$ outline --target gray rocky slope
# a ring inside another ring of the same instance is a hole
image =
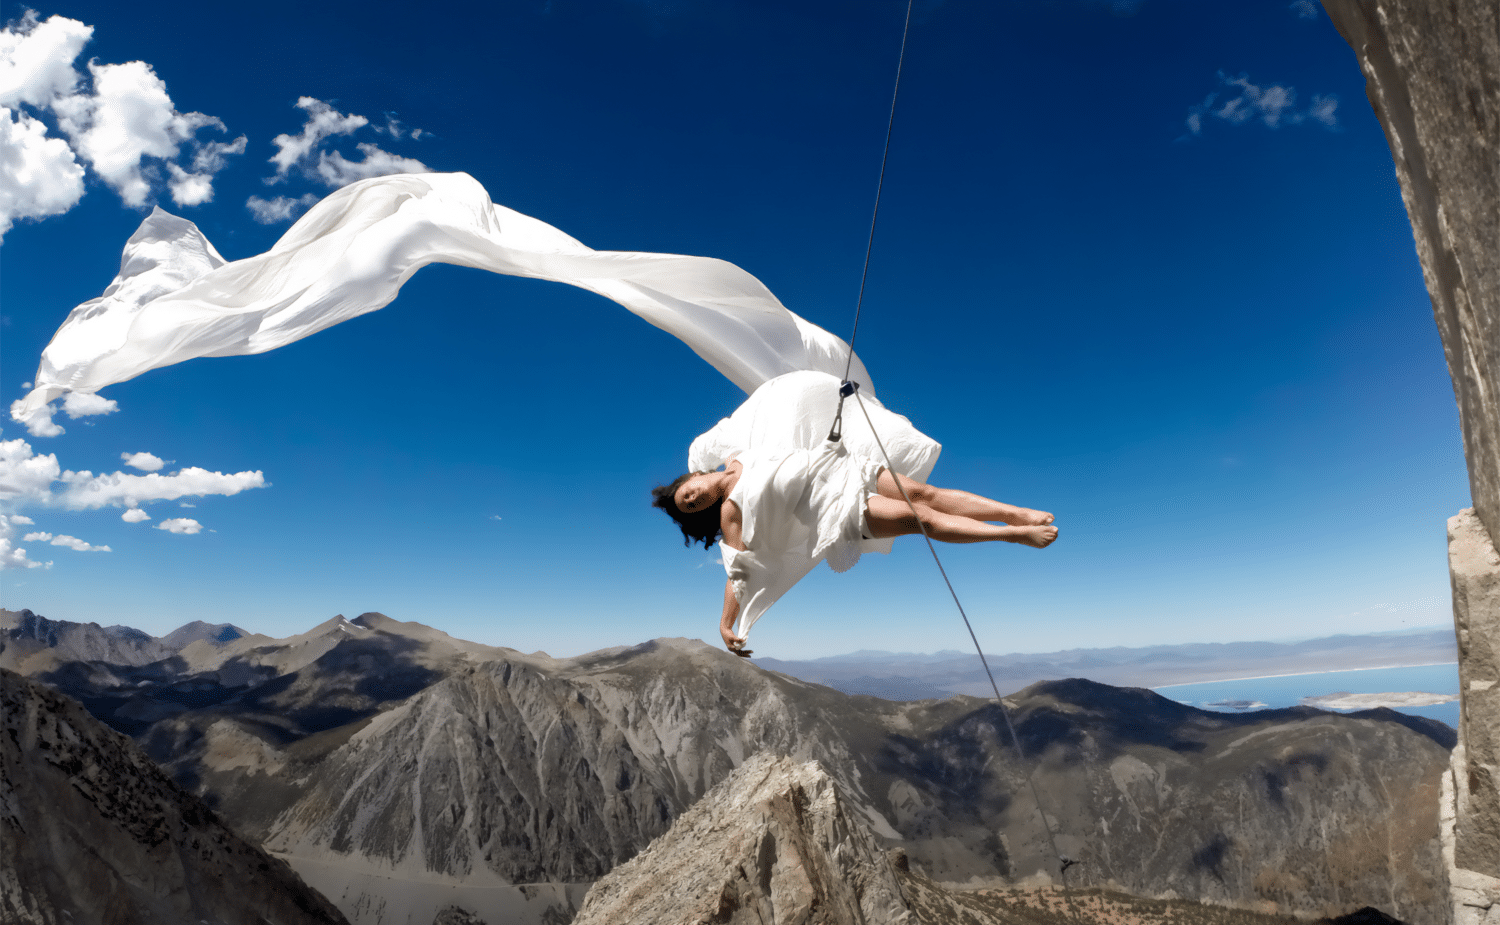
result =
[[[4,728],[0,738],[0,921],[15,925],[177,925],[262,925],[336,925],[347,921],[332,904],[304,884],[288,866],[233,833],[198,798],[180,788],[128,739],[104,727],[77,703],[40,684],[0,668],[0,708]]]
[[[591,888],[573,925],[700,925],[770,925],[777,922],[816,925],[902,925],[914,922],[894,870],[864,820],[842,799],[837,785],[816,762],[800,763],[762,753],[749,760],[679,817],[670,830],[631,860],[619,866]]]
[[[1446,726],[1382,711],[1346,716],[1305,708],[1238,715],[1207,713],[1140,691],[1076,680],[1042,683],[1009,698],[1027,759],[1018,760],[997,705],[973,697],[902,704],[848,695],[764,670],[693,640],[665,640],[563,660],[465,643],[425,627],[369,613],[352,622],[336,619],[292,640],[230,643],[215,656],[135,667],[74,663],[43,676],[81,698],[97,715],[137,736],[151,754],[244,832],[307,871],[318,865],[461,883],[574,883],[594,880],[634,855],[707,791],[759,750],[822,762],[877,837],[904,846],[923,872],[948,882],[1013,882],[1058,872],[1027,779],[1032,777],[1076,882],[1233,903],[1274,903],[1284,911],[1333,912],[1354,895],[1412,921],[1436,920],[1441,886],[1436,845],[1436,787],[1453,734]]]

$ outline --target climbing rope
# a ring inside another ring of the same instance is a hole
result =
[[[901,481],[867,411],[856,389],[853,394],[899,491],[911,510],[927,546],[974,644],[990,683],[1022,768],[1027,766],[1026,755],[1008,708],[1003,699],[973,627],[948,576],[926,527]],[[1067,870],[1077,862],[1063,855],[1058,848],[1055,833],[1044,809],[1035,782],[1034,770],[1026,770],[1026,780],[1053,853],[1059,864],[1059,874],[1063,881],[1065,898],[1076,920],[1077,912],[1073,908]]]
[[[858,388],[858,383],[850,383],[849,378],[854,352],[853,348],[858,329],[875,234],[895,115],[914,0],[908,0],[898,61],[877,187],[858,293],[853,324],[848,342],[849,349],[833,426],[827,439],[837,441],[841,437],[842,410],[845,399]]]
[[[900,479],[858,391],[860,384],[849,379],[870,261],[893,128],[914,0],[908,0],[885,143],[853,323],[848,343],[849,348],[835,416],[829,439],[834,441],[841,440],[842,414],[845,399],[854,396],[897,487],[910,509],[942,578],[974,644],[990,683],[1022,768],[1027,769],[1026,755],[1009,710],[1001,695],[983,650],[924,523]],[[1074,920],[1082,922],[1073,901],[1067,870],[1077,861],[1063,855],[1058,848],[1056,835],[1044,809],[1035,782],[1034,770],[1026,770],[1026,780],[1053,854],[1057,860],[1066,903]]]

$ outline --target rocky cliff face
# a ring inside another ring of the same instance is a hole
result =
[[[1500,536],[1500,7],[1491,0],[1323,0],[1331,18],[1354,51],[1367,80],[1367,94],[1389,142],[1457,398],[1474,507],[1449,522],[1450,559],[1462,694],[1461,747],[1454,752],[1453,777],[1446,788],[1457,802],[1445,808],[1454,918],[1464,923],[1500,913],[1500,661],[1492,641],[1500,636],[1500,559],[1493,540]]]
[[[1331,19],[1355,52],[1367,80],[1367,94],[1389,142],[1457,398],[1476,514],[1492,538],[1500,533],[1500,37],[1500,7],[1490,0],[1323,0]]]
[[[306,886],[286,865],[238,837],[195,797],[178,787],[130,741],[104,727],[76,703],[41,685],[0,668],[0,708],[4,725],[0,748],[0,920],[19,925],[58,925],[87,922],[102,925],[196,925],[201,922],[258,925],[268,920],[291,925],[336,925],[347,921],[329,902]]]
[[[752,758],[705,795],[644,852],[600,880],[591,889],[573,925],[616,925],[620,923],[756,925],[790,921],[822,925],[905,925],[913,921],[890,863],[860,815],[841,798],[837,785],[819,765],[763,753]]]

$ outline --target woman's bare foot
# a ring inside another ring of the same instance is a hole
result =
[[[1038,548],[1044,548],[1052,543],[1057,537],[1059,528],[1046,524],[1029,526],[1018,534],[1015,541]],[[1050,521],[1051,515],[1047,515]]]
[[[1026,508],[1007,506],[1012,508],[1000,519],[1006,524],[1016,526],[1044,526],[1052,524],[1056,518],[1050,513]]]

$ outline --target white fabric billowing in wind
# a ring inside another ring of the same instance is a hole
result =
[[[791,313],[752,275],[726,261],[703,257],[592,250],[552,226],[492,203],[481,185],[465,173],[384,176],[350,184],[314,206],[265,254],[226,263],[193,223],[154,210],[127,243],[119,275],[101,297],[75,307],[43,352],[33,391],[12,409],[12,417],[25,422],[66,391],[92,393],[150,370],[197,357],[254,354],[274,349],[391,303],[406,280],[424,265],[440,262],[571,284],[603,295],[677,337],[747,393],[781,374],[806,369],[841,375],[849,350],[843,340]],[[856,356],[849,376],[871,390],[867,373]],[[443,381],[442,358],[433,358],[433,381]]]
[[[465,173],[385,176],[350,184],[311,208],[267,253],[228,263],[192,222],[155,209],[126,244],[119,274],[102,296],[74,308],[42,354],[33,392],[12,407],[13,418],[26,422],[65,392],[88,394],[148,371],[198,357],[253,354],[268,351],[389,304],[412,274],[425,265],[440,262],[571,284],[607,297],[681,340],[751,396],[735,413],[692,443],[689,468],[706,471],[751,448],[816,449],[828,435],[849,350],[847,343],[786,309],[758,279],[727,261],[703,257],[593,250],[548,224],[492,203],[481,185]],[[827,545],[796,543],[789,550],[754,550],[783,567],[771,583],[750,594],[765,605],[742,609],[743,628],[825,557],[838,571],[853,566],[861,550],[889,552],[891,540],[856,541],[845,538]],[[856,356],[849,370],[899,472],[925,482],[941,447],[876,401],[868,373]],[[885,464],[863,415],[851,400],[844,416],[844,445],[855,458]],[[442,356],[430,358],[431,382],[448,379]]]
[[[837,408],[838,378],[823,372],[805,371],[785,374],[762,385],[731,415],[694,440],[689,450],[688,471],[709,471],[737,456],[746,468],[731,497],[742,510],[744,552],[721,545],[724,562],[740,611],[735,633],[743,638],[764,612],[822,560],[839,572],[854,566],[862,552],[890,552],[893,538],[861,540],[858,530],[875,473],[886,464],[885,448],[893,471],[925,483],[942,447],[864,391],[845,402],[840,444],[826,443]],[[880,441],[869,426],[872,420]]]

